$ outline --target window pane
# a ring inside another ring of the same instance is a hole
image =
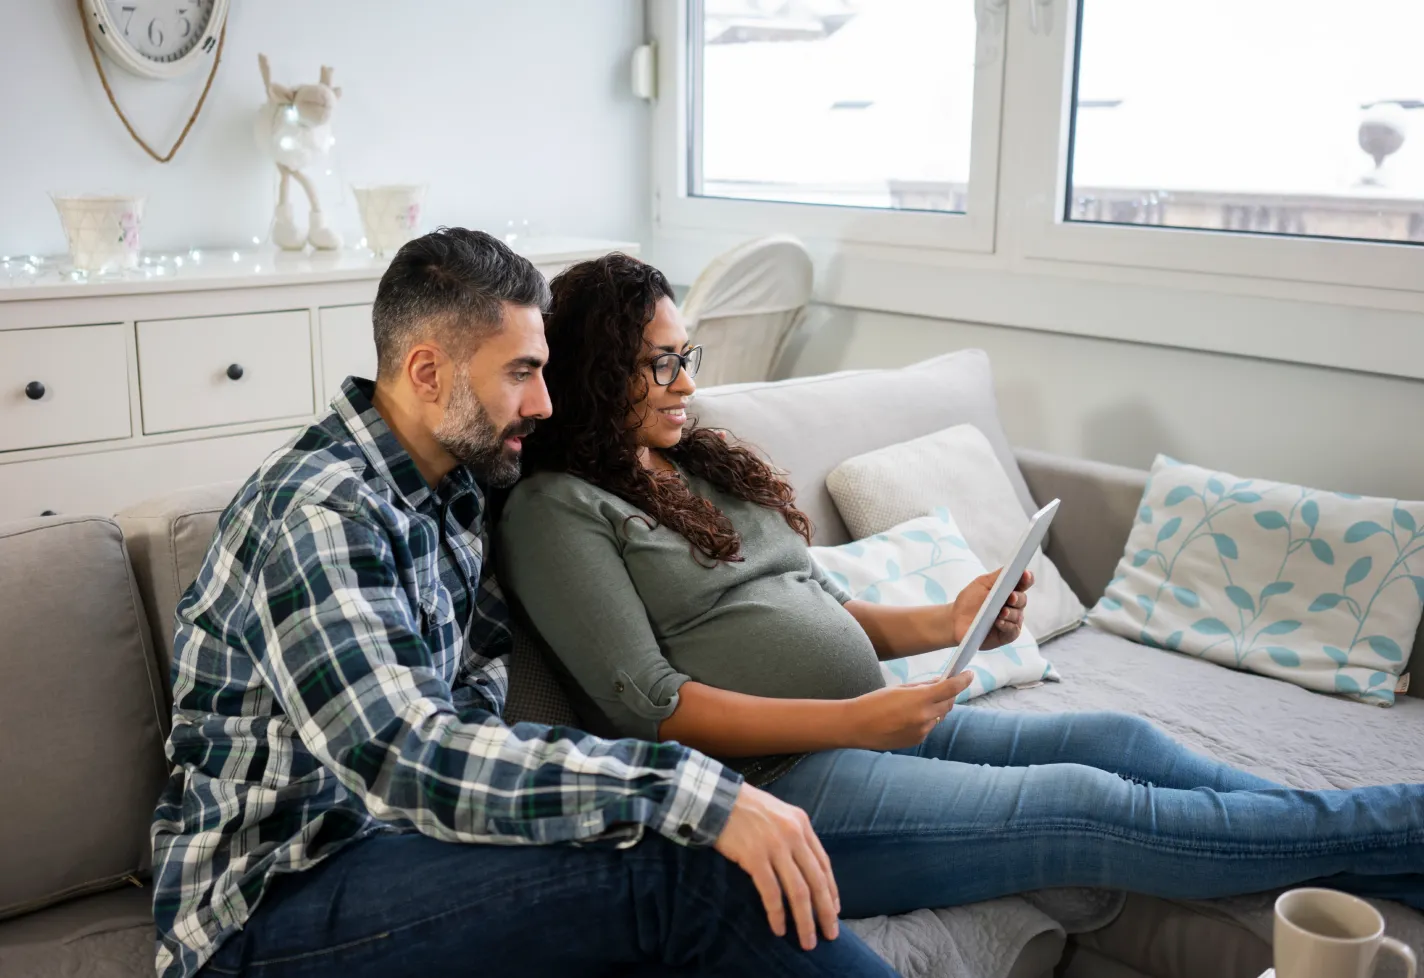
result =
[[[972,0],[706,0],[692,5],[694,28],[689,185],[694,195],[878,208],[964,211],[969,174],[976,32]]]
[[[1424,1],[1405,0],[1081,0],[1073,145],[1065,218],[1073,220],[1424,243],[1424,32]]]

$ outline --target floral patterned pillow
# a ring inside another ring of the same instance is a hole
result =
[[[987,571],[963,538],[947,507],[940,507],[927,516],[912,519],[882,533],[838,547],[812,547],[811,554],[834,581],[858,599],[886,605],[915,606],[952,602],[964,586]],[[1034,637],[1025,628],[1013,644],[977,653],[970,666],[976,678],[956,701],[960,703],[1001,687],[1031,685],[1045,680],[1058,681],[1058,674],[1040,652]],[[886,682],[892,685],[934,679],[956,651],[949,648],[879,663]]]
[[[1087,619],[1098,627],[1148,645],[1279,678],[1313,690],[1341,694],[1380,705],[1391,705],[1424,609],[1424,504],[1324,491],[1211,471],[1158,455],[1116,576]]]

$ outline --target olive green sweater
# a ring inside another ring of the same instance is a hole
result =
[[[715,503],[741,535],[744,561],[713,563],[677,532],[651,523],[639,508],[575,476],[542,472],[525,479],[513,489],[496,532],[500,579],[553,651],[567,676],[586,694],[577,698],[584,714],[592,707],[605,728],[596,732],[656,741],[660,722],[676,710],[680,685],[691,679],[722,689],[766,697],[840,699],[854,697],[884,686],[876,654],[863,629],[841,605],[851,597],[829,580],[811,558],[805,543],[777,511],[728,496],[697,477],[687,479],[693,491]],[[760,765],[736,758],[729,763],[750,775],[786,769],[779,759],[765,758]]]

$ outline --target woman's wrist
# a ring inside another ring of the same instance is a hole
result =
[[[959,645],[962,638],[955,613],[955,603],[951,602],[937,607],[938,615],[939,634],[933,648],[938,649],[955,647]]]
[[[831,722],[831,748],[854,749],[862,746],[865,723],[862,713],[863,696],[842,700],[825,701],[831,708],[829,714]]]

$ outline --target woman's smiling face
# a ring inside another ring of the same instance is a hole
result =
[[[668,353],[686,354],[690,347],[686,328],[679,311],[671,299],[664,297],[656,303],[654,316],[644,328],[639,370],[634,379],[633,396],[638,399],[632,404],[628,419],[629,427],[635,430],[639,448],[668,449],[678,444],[687,421],[687,402],[697,387],[685,369],[679,369],[676,378],[667,386],[656,384],[652,362],[657,357]]]

